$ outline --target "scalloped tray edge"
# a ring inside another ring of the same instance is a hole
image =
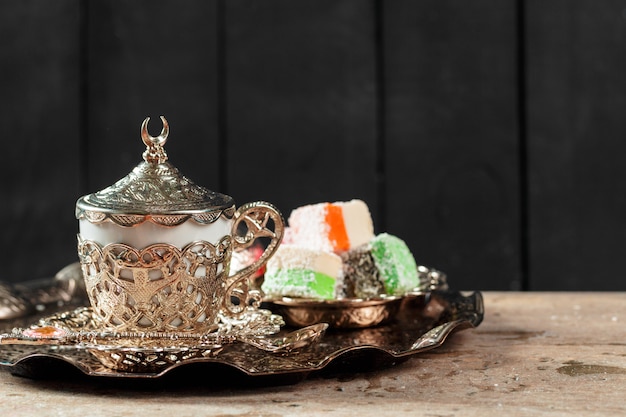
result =
[[[212,358],[195,358],[173,364],[157,372],[138,372],[118,371],[101,366],[89,366],[90,362],[95,363],[95,359],[86,363],[77,356],[90,354],[83,349],[64,347],[57,352],[52,349],[44,349],[26,354],[10,362],[0,362],[0,369],[19,376],[32,377],[33,373],[27,370],[36,369],[38,364],[51,361],[72,366],[86,376],[116,378],[155,379],[160,378],[182,368],[187,368],[199,364],[225,366],[250,377],[298,374],[304,377],[313,372],[322,371],[331,364],[339,361],[354,353],[376,354],[378,359],[389,360],[406,358],[441,346],[451,334],[464,329],[475,328],[483,321],[484,309],[482,294],[477,291],[467,296],[460,295],[460,293],[439,293],[444,297],[462,299],[460,313],[454,305],[446,313],[457,314],[460,318],[440,323],[420,335],[416,335],[416,339],[410,348],[402,350],[393,350],[370,344],[365,344],[341,347],[328,355],[315,361],[306,362],[306,365],[292,361],[290,367],[270,370],[255,370],[253,359],[248,367],[229,361],[227,356],[222,355]],[[294,352],[287,354],[269,354],[287,362],[300,352]],[[0,346],[0,351],[11,346]],[[230,348],[226,346],[225,353]]]

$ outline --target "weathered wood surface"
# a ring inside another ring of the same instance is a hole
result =
[[[141,159],[140,124],[144,117],[151,116],[150,133],[159,132],[158,115],[166,115],[172,127],[167,147],[172,162],[193,180],[213,190],[229,193],[239,204],[260,199],[271,201],[287,216],[292,209],[305,203],[362,198],[370,205],[377,231],[388,231],[406,240],[419,262],[446,271],[454,281],[467,283],[469,288],[499,290],[593,289],[625,290],[619,255],[626,239],[626,170],[621,162],[624,90],[623,46],[626,39],[622,4],[611,0],[555,2],[484,0],[470,2],[444,1],[317,0],[312,2],[232,0],[154,1],[0,0],[0,81],[3,160],[0,169],[1,280],[18,281],[49,276],[76,259],[74,203],[81,194],[99,190],[127,174]],[[588,279],[599,272],[603,280]]]
[[[623,416],[626,412],[624,394],[626,390],[626,293],[486,292],[485,297],[486,317],[480,327],[456,333],[440,348],[414,357],[394,367],[365,372],[358,371],[327,378],[308,379],[294,385],[219,389],[207,388],[201,379],[220,377],[216,375],[200,375],[197,380],[176,386],[120,385],[120,381],[75,380],[51,381],[31,380],[12,376],[6,372],[0,372],[0,410],[3,415],[59,415],[71,417],[129,415],[141,410],[141,415],[162,416],[212,415],[343,416],[347,415],[374,416],[393,414],[399,416],[486,416],[490,415],[523,416]]]

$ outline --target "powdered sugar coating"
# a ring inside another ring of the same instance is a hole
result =
[[[350,247],[353,248],[360,246],[369,242],[374,236],[374,230],[373,221],[368,206],[364,201],[355,199],[345,202],[340,202],[334,203],[342,208],[345,227],[350,241]]]
[[[262,290],[270,297],[282,296],[324,298],[334,298],[336,283],[341,281],[342,271],[341,257],[331,252],[318,251],[291,244],[282,244],[267,264]]]
[[[378,269],[386,290],[387,294],[396,295],[400,295],[415,290],[419,285],[419,277],[415,260],[410,250],[402,239],[387,233],[381,233],[374,238],[371,243],[371,253]]]
[[[332,231],[346,236],[349,244],[346,250],[359,246],[368,242],[374,237],[374,229],[371,214],[366,203],[361,200],[355,199],[348,201],[342,201],[331,203],[320,203],[302,206],[293,210],[288,218],[289,230],[289,241],[294,244],[317,250],[339,253],[343,250],[336,247],[336,243],[331,237],[331,227],[342,227],[340,231]],[[330,207],[340,209],[342,220],[339,225],[331,226],[327,220],[328,211]]]
[[[330,252],[333,252],[333,247],[328,238],[329,226],[325,221],[326,213],[325,203],[314,204],[298,207],[292,211],[288,219],[291,236],[290,235],[291,242],[307,248]]]
[[[299,207],[291,212],[283,243],[274,256],[268,261],[263,290],[272,296],[311,297],[316,298],[373,298],[384,294],[399,295],[412,291],[420,285],[416,262],[405,242],[395,236],[385,233],[375,236],[371,215],[365,202],[354,199],[349,201],[319,203]],[[349,244],[348,249],[338,250],[339,245],[345,248],[346,240]],[[341,239],[342,245],[337,244]]]

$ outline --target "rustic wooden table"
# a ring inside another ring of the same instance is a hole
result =
[[[0,413],[5,416],[27,415],[84,416],[123,416],[137,414],[154,416],[190,416],[194,415],[253,416],[358,415],[362,417],[387,415],[464,416],[519,416],[626,415],[626,293],[551,293],[485,292],[484,297],[486,314],[483,323],[477,328],[455,333],[440,347],[388,368],[322,378],[309,378],[291,385],[215,389],[202,384],[201,378],[219,378],[219,375],[201,375],[199,383],[170,386],[146,384],[132,385],[109,379],[70,378],[49,380],[35,380],[0,372]]]

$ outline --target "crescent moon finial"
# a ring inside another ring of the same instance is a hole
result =
[[[143,155],[144,160],[149,163],[154,163],[158,164],[163,163],[168,159],[167,155],[163,147],[167,140],[169,133],[169,125],[164,116],[160,116],[163,126],[162,130],[159,136],[155,137],[149,135],[147,128],[150,117],[146,117],[143,122],[141,128],[141,136],[143,141],[147,148]]]

